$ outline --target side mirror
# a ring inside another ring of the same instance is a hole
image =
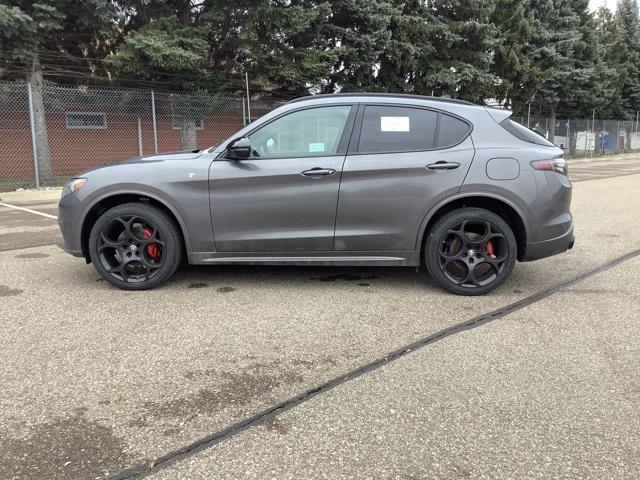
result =
[[[238,160],[246,159],[250,158],[251,154],[251,143],[249,138],[245,137],[241,137],[231,142],[227,149],[228,154],[227,155],[228,158]]]

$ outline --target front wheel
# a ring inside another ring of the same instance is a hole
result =
[[[472,296],[485,294],[499,287],[511,274],[517,258],[517,244],[512,229],[501,217],[487,210],[476,208],[462,208],[448,213],[438,220],[428,234],[425,247],[425,263],[432,278],[442,287],[455,294]]]
[[[92,228],[89,239],[89,251],[92,262],[100,275],[113,285],[126,290],[144,290],[156,287],[167,281],[175,272],[181,262],[182,252],[182,239],[177,226],[167,214],[155,206],[141,203],[128,203],[111,208],[101,215]]]

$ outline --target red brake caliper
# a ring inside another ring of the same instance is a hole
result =
[[[160,252],[158,244],[152,243],[146,247],[146,251],[150,258],[154,260],[154,261],[158,260],[160,256]],[[150,227],[145,227],[143,233],[143,237],[145,240],[151,238],[154,232]]]
[[[485,246],[485,251],[488,257],[489,256],[491,258],[495,258],[494,247],[492,241],[488,241],[486,245]]]

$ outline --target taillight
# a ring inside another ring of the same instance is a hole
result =
[[[553,171],[564,175],[568,175],[568,165],[566,161],[562,158],[557,158],[555,159],[543,160],[539,160],[530,162],[531,166],[536,170],[549,171]]]

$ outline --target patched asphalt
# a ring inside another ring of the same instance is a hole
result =
[[[54,245],[62,239],[56,220],[0,205],[0,251],[48,245]],[[60,189],[46,192],[22,192],[0,193],[0,202],[17,205],[51,215],[57,216],[57,204],[60,194]]]
[[[640,240],[632,226],[640,221],[640,176],[632,174],[575,184],[573,207],[578,242],[572,252],[538,262],[517,265],[513,276],[498,292],[483,298],[454,297],[436,288],[426,274],[409,269],[276,267],[186,267],[164,289],[138,293],[118,291],[102,281],[92,267],[51,245],[28,247],[28,243],[0,252],[0,318],[4,319],[0,346],[3,356],[0,384],[0,478],[104,478],[178,450],[430,334],[511,303],[639,248]],[[629,260],[555,295],[473,331],[461,333],[344,384],[273,419],[157,472],[159,478],[349,478],[439,478],[465,475],[471,478],[598,477],[633,478],[638,412],[627,399],[638,400],[637,356],[638,260]],[[0,235],[29,227],[53,232],[56,221],[38,217],[38,225],[18,225],[32,220],[0,210]],[[608,367],[597,345],[607,348]]]

